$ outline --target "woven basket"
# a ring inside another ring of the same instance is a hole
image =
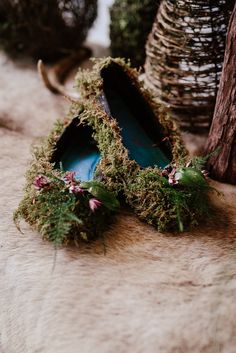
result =
[[[208,129],[211,122],[214,109],[219,80],[222,68],[225,45],[225,39],[229,17],[234,1],[218,0],[163,0],[160,7],[146,46],[145,81],[147,86],[153,90],[157,99],[169,107],[174,116],[178,121],[181,127],[190,131],[197,132]]]

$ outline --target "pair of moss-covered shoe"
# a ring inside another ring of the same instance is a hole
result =
[[[80,101],[73,103],[69,114],[64,121],[57,122],[53,130],[41,146],[35,148],[33,161],[27,175],[27,183],[25,196],[15,214],[16,222],[22,217],[41,232],[44,237],[59,244],[80,238],[88,240],[100,235],[110,222],[112,216],[119,207],[119,198],[125,200],[141,219],[161,230],[182,230],[186,227],[195,223],[207,213],[209,186],[201,170],[202,166],[198,159],[187,165],[188,157],[176,127],[162,108],[154,103],[150,95],[143,87],[138,78],[138,71],[131,69],[123,60],[108,58],[96,62],[92,71],[79,71],[76,80],[81,97]]]

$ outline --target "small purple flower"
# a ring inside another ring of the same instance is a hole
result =
[[[33,183],[34,187],[38,190],[42,189],[43,188],[48,185],[50,181],[49,180],[46,176],[40,175],[38,175],[35,179]]]
[[[162,176],[166,178],[167,178],[169,174],[167,170],[165,169],[163,169],[161,173]]]
[[[89,201],[89,206],[93,213],[94,212],[102,205],[102,202],[95,198],[91,198]]]
[[[178,183],[178,181],[173,177],[171,178],[169,177],[168,181],[170,185],[177,185]]]
[[[206,180],[207,178],[208,180],[209,174],[210,173],[206,170],[201,170],[201,172]]]
[[[170,185],[177,185],[178,183],[179,178],[177,176],[178,173],[176,173],[176,168],[173,168],[171,172],[168,177],[168,181]]]
[[[83,190],[80,186],[76,185],[71,185],[69,188],[69,192],[72,193],[76,194],[78,193],[82,193],[84,192],[84,188]]]
[[[161,174],[162,174],[162,176],[167,178],[171,172],[172,172],[173,168],[171,165],[167,165],[163,170]]]
[[[69,171],[67,172],[66,172],[63,178],[64,182],[67,184],[74,182],[75,182],[75,177],[76,173],[74,172]]]

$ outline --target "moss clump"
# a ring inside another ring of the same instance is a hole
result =
[[[128,202],[130,203],[135,210],[137,214],[142,220],[146,220],[150,225],[154,225],[159,231],[164,231],[168,230],[173,231],[177,230],[182,231],[187,228],[197,225],[202,218],[209,216],[209,204],[208,195],[210,188],[203,176],[199,175],[199,180],[193,184],[191,183],[192,179],[190,180],[189,185],[181,186],[181,182],[173,187],[157,168],[155,169],[148,168],[144,170],[139,171],[134,182],[127,184],[127,188],[126,193]],[[188,167],[188,171],[194,169]]]
[[[110,10],[111,20],[110,28],[111,50],[112,56],[130,58],[132,65],[137,67],[143,65],[145,60],[145,45],[148,35],[151,30],[153,22],[159,6],[159,1],[153,0],[116,0]]]
[[[53,60],[62,55],[70,53],[80,47],[82,43],[85,39],[88,31],[97,15],[97,0],[80,0],[76,1],[66,0],[49,0],[45,1],[39,0],[22,0],[18,1],[10,0],[5,0],[0,2],[0,29],[1,47],[5,49],[9,54],[15,55],[19,53],[46,60]]]

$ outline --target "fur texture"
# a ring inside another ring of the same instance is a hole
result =
[[[30,146],[35,136],[44,135],[51,127],[53,120],[64,115],[65,104],[63,98],[53,96],[45,90],[37,78],[36,69],[19,62],[14,65],[1,55],[0,60],[1,81],[4,89],[0,99],[0,148],[1,152],[0,195],[1,222],[0,227],[0,353],[90,353],[94,351],[101,353],[160,353],[235,353],[236,341],[236,297],[236,249],[235,245],[236,231],[236,187],[215,183],[213,184],[226,195],[219,198],[215,196],[215,202],[219,207],[219,216],[201,228],[181,235],[161,234],[140,221],[127,210],[118,215],[116,223],[106,234],[107,254],[99,241],[92,246],[80,244],[80,248],[63,248],[55,252],[52,244],[41,241],[41,236],[24,224],[22,235],[16,230],[12,220],[12,214],[23,194],[24,174],[30,158]]]

